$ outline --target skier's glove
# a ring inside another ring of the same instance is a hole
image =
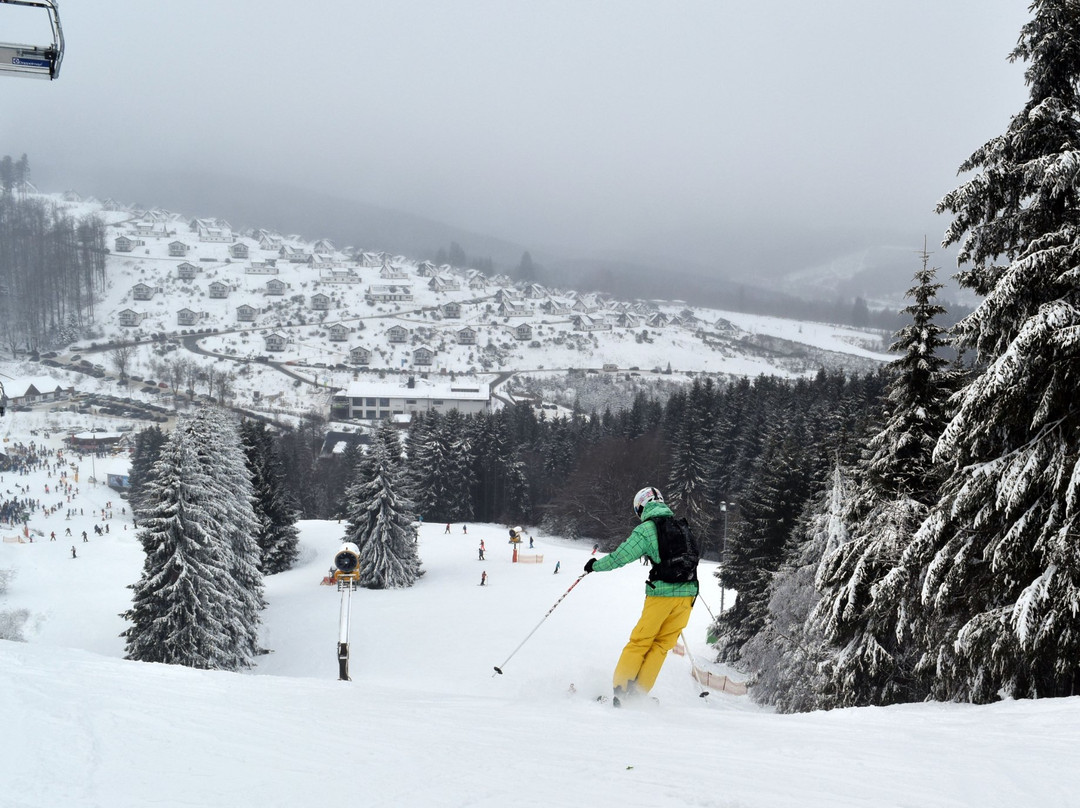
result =
[[[584,566],[585,573],[592,573],[596,560],[595,558],[590,558]]]

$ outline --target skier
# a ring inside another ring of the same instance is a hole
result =
[[[486,584],[486,577],[487,579],[486,571],[482,571],[481,581],[480,582],[480,586],[485,586]]]
[[[74,545],[71,548],[72,557],[74,560],[77,556],[76,555],[76,549]]]
[[[592,555],[595,555],[599,549],[599,545],[598,543],[593,545],[592,551]]]
[[[698,590],[695,555],[692,571],[686,576],[675,575],[661,557],[657,519],[672,520],[674,516],[657,488],[647,487],[638,491],[633,500],[633,508],[641,523],[613,552],[600,558],[590,558],[584,568],[586,573],[611,571],[646,556],[654,564],[646,587],[646,596],[642,613],[617,663],[613,677],[614,703],[618,707],[620,698],[628,694],[646,693],[652,689],[666,656],[687,624]]]
[[[463,524],[463,534],[467,534],[467,525]]]
[[[529,539],[529,549],[533,549],[534,547],[533,539],[530,534]]]
[[[558,574],[560,569],[561,563],[561,561],[557,561],[556,565],[555,566],[553,575],[554,574]]]
[[[450,527],[450,523],[447,523],[445,527],[444,534],[448,534],[451,532]]]
[[[481,540],[478,551],[478,560],[485,561],[485,549],[483,540]]]

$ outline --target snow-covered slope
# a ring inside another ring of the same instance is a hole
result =
[[[337,681],[338,592],[321,585],[345,527],[335,522],[302,522],[302,554],[296,569],[268,579],[263,644],[272,650],[250,674],[226,674],[122,661],[121,619],[142,562],[130,519],[108,487],[87,483],[92,461],[83,459],[78,495],[53,516],[32,518],[29,527],[42,532],[33,543],[0,542],[0,568],[16,572],[0,610],[27,609],[26,643],[0,642],[0,806],[7,808],[191,806],[301,806],[331,803],[409,806],[716,806],[726,808],[874,806],[1079,806],[1080,698],[970,706],[930,704],[781,716],[756,708],[747,698],[716,693],[701,699],[686,657],[670,656],[654,691],[660,702],[616,711],[591,697],[608,691],[614,661],[640,610],[645,570],[635,567],[587,576],[545,620],[590,555],[587,547],[532,531],[542,564],[513,563],[505,525],[422,525],[419,550],[427,573],[411,590],[357,592],[353,598],[350,683]],[[703,631],[720,601],[714,578],[702,567],[703,592],[685,636],[699,664],[712,667]],[[0,489],[52,501],[54,480],[43,471],[0,478]],[[8,439],[58,444],[57,438],[23,434],[17,413],[2,422]],[[92,529],[112,501],[108,533],[98,538]],[[486,561],[477,560],[480,539],[486,544]]]

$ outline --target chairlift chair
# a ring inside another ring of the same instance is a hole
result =
[[[44,9],[49,15],[53,38],[52,44],[40,46],[0,42],[0,75],[16,76],[54,80],[58,77],[64,50],[64,40],[56,0],[0,0],[0,4],[34,7]]]

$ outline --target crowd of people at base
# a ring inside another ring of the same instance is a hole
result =
[[[83,508],[67,507],[79,494],[78,482],[79,466],[69,459],[64,448],[50,449],[32,440],[29,444],[19,442],[9,446],[0,466],[0,486],[7,486],[6,475],[24,476],[45,471],[47,479],[54,480],[43,485],[44,497],[59,496],[63,498],[47,506],[41,498],[31,495],[30,486],[13,482],[3,489],[9,498],[0,501],[0,523],[25,527],[31,516],[38,513],[47,518],[64,510],[66,519],[84,515]],[[103,535],[109,532],[108,520],[114,517],[111,500],[101,511],[93,511],[91,516],[102,519],[102,524],[93,526],[96,535]],[[56,533],[52,530],[49,540],[55,540]],[[82,536],[83,541],[89,540],[84,530]],[[75,451],[80,460],[85,453]],[[65,535],[70,536],[72,531],[68,528]],[[126,507],[122,507],[122,513],[126,515]]]

